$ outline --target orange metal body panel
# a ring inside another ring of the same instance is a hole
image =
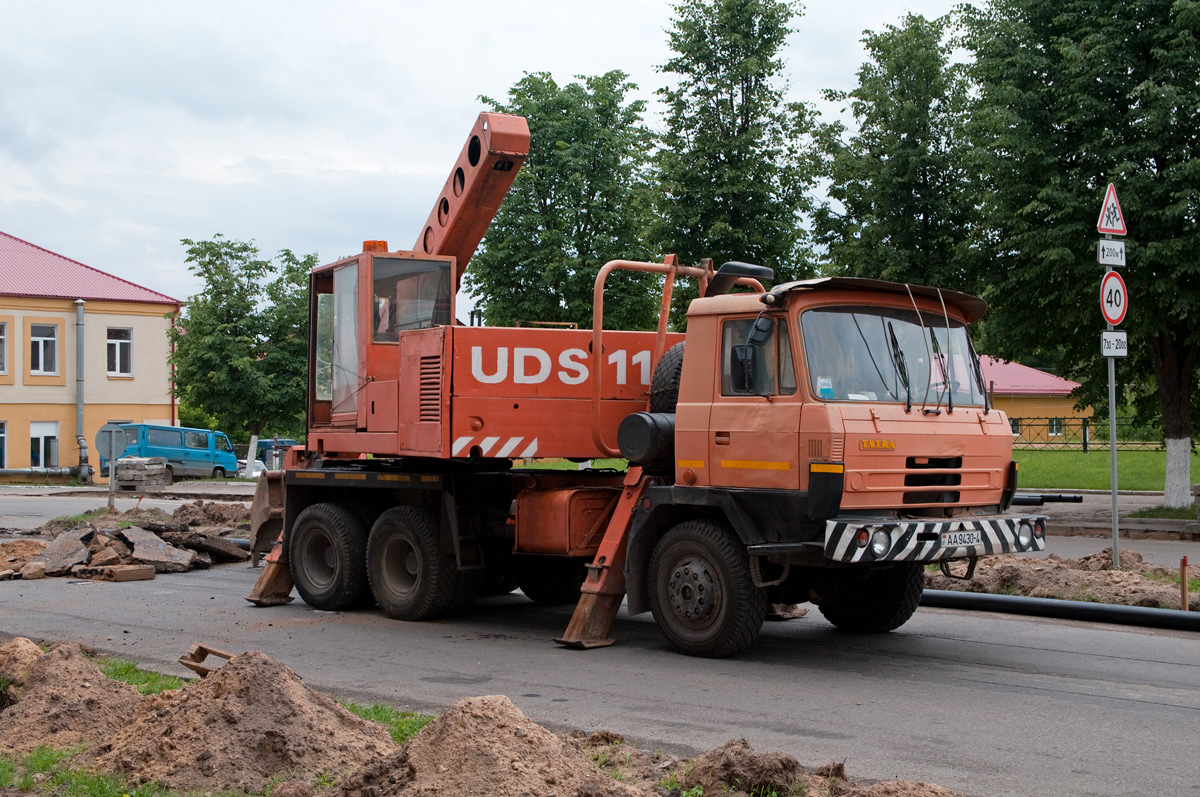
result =
[[[600,545],[606,524],[620,495],[618,488],[588,488],[551,489],[535,488],[520,492],[516,499],[516,516],[514,549],[521,552],[581,556],[594,554]]]

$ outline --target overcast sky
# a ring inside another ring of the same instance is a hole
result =
[[[666,61],[671,4],[659,0],[440,2],[168,2],[0,0],[0,230],[183,301],[203,287],[187,270],[180,238],[206,239],[217,233],[255,242],[266,255],[287,247],[300,255],[315,252],[323,264],[359,250],[365,239],[386,239],[392,249],[414,248],[417,235],[487,95],[500,99],[524,72],[549,71],[561,85],[575,77],[623,69],[651,104],[650,124],[659,127],[653,92],[672,81],[655,68]],[[906,11],[933,17],[949,12],[952,0],[844,0],[838,3],[810,3],[784,53],[790,99],[817,102],[822,88],[853,89],[863,56],[861,32],[897,23]]]

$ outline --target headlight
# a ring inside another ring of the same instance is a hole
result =
[[[886,555],[891,546],[891,541],[889,533],[885,530],[881,529],[875,531],[871,538],[871,551],[876,558],[881,558]]]
[[[1033,526],[1027,522],[1022,522],[1018,525],[1017,532],[1017,545],[1020,550],[1028,550],[1032,545],[1034,534]]]

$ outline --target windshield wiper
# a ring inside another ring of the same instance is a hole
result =
[[[892,322],[888,321],[887,325],[890,342],[890,346],[894,367],[899,378],[906,391],[906,412],[911,412],[912,406],[912,393],[906,364],[902,350],[895,334]]]
[[[950,394],[950,386],[947,373],[945,358],[941,351],[940,346],[936,338],[936,331],[931,326],[928,331],[934,355],[934,359],[937,363],[942,377],[942,384],[948,396]],[[940,414],[940,406],[942,398],[942,393],[940,390],[937,397],[937,403],[933,410],[923,409],[924,414]],[[952,395],[949,400],[948,408],[948,412],[952,413],[953,409],[952,400]]]
[[[973,343],[969,335],[967,337],[968,350],[971,356],[972,365],[972,369],[979,388],[984,398],[984,414],[987,415],[990,411],[990,399],[983,379],[981,361],[974,348]]]

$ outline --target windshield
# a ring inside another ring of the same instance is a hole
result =
[[[984,396],[976,374],[974,359],[965,326],[951,318],[948,331],[944,316],[925,312],[921,326],[916,311],[878,307],[839,307],[808,310],[800,318],[811,387],[816,397],[827,400],[908,403],[930,407],[967,405],[984,406]]]

